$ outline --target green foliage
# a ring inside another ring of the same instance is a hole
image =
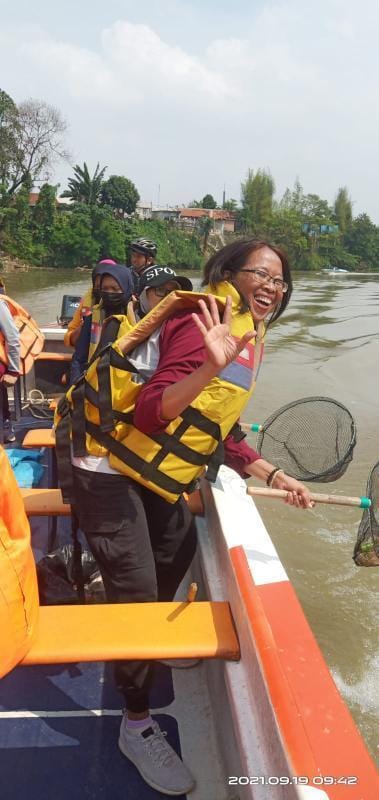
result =
[[[19,156],[17,141],[18,127],[18,113],[16,105],[10,96],[2,90],[0,90],[0,184],[2,188],[2,205],[5,205],[6,193],[11,176],[12,170]]]
[[[302,230],[302,223],[301,218],[296,211],[286,207],[278,209],[272,216],[267,232],[268,238],[285,249],[290,259],[291,263],[296,264],[301,262],[307,249],[307,242]]]
[[[0,99],[1,134],[0,157],[0,182],[2,186],[2,201],[3,205],[11,201],[14,194],[29,181],[33,183],[38,179],[42,172],[48,173],[54,161],[58,158],[64,158],[68,156],[62,146],[62,140],[66,130],[66,124],[59,111],[45,102],[37,100],[24,101],[17,108],[7,94],[2,91]]]
[[[137,220],[128,220],[125,222],[126,238],[126,244],[127,248],[132,240],[139,237],[146,237],[151,239],[157,243],[158,250],[157,255],[157,262],[160,264],[167,264],[173,267],[183,268],[200,269],[202,265],[202,260],[201,240],[199,236],[194,233],[188,234],[182,232],[174,223],[157,220],[149,220],[144,222]]]
[[[379,231],[378,227],[374,225],[367,214],[362,214],[353,220],[352,224],[344,237],[344,244],[350,253],[358,258],[358,266],[370,269],[378,269],[379,261]]]
[[[326,200],[321,198],[315,194],[306,194],[303,198],[301,213],[302,213],[303,222],[312,222],[313,225],[332,224],[333,217],[333,213]]]
[[[125,263],[125,232],[122,224],[118,222],[109,208],[103,207],[91,206],[91,221],[92,235],[99,248],[99,259],[104,258],[112,258],[118,262]]]
[[[255,175],[253,170],[249,169],[245,182],[241,184],[242,206],[242,212],[240,216],[242,227],[246,232],[251,232],[255,234],[262,233],[271,220],[273,209],[273,198],[275,187],[274,182],[269,172],[262,170],[258,170]]]
[[[99,257],[100,249],[99,243],[93,238],[91,210],[87,205],[78,204],[71,212],[59,214],[54,230],[51,245],[51,266],[72,267],[95,264]]]
[[[225,200],[223,204],[223,210],[228,210],[226,211],[234,212],[237,210],[238,204],[237,200],[236,200],[232,198],[229,200]]]
[[[203,198],[201,202],[201,207],[205,209],[213,209],[217,208],[217,203],[216,201],[211,194],[206,194]]]
[[[109,179],[103,183],[101,193],[101,202],[111,207],[114,211],[118,212],[121,218],[126,214],[132,214],[135,210],[138,201],[140,197],[136,187],[132,181],[123,176],[111,175]]]
[[[339,189],[334,205],[334,212],[336,221],[342,234],[345,234],[350,228],[352,221],[352,203],[346,187],[343,187]]]
[[[49,249],[52,243],[55,224],[57,216],[56,193],[56,187],[48,184],[43,184],[40,191],[37,203],[32,212],[32,227],[34,231],[34,243],[41,245],[43,252],[40,259],[45,263],[46,257],[48,260],[48,255]]]
[[[32,181],[28,180],[16,195],[12,209],[12,213],[7,216],[7,226],[4,235],[4,249],[12,255],[17,256],[22,259],[34,263],[34,256],[33,239],[31,225],[31,215],[28,201]]]
[[[203,238],[202,247],[203,253],[205,253],[207,247],[209,236],[213,226],[213,221],[210,217],[206,216],[207,217],[203,217],[199,220],[198,227],[200,232]]]
[[[63,192],[61,196],[69,198],[76,202],[88,205],[94,205],[100,202],[101,195],[104,182],[103,179],[107,166],[101,169],[98,162],[94,173],[91,178],[87,165],[85,161],[82,168],[77,164],[74,168],[74,177],[68,180],[69,188]]]

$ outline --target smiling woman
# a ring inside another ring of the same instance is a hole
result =
[[[253,320],[257,323],[265,321],[266,327],[280,316],[288,305],[292,292],[292,280],[288,260],[284,252],[275,246],[263,240],[249,238],[231,243],[210,258],[205,267],[203,285],[209,284],[213,288],[221,281],[227,281],[235,287],[241,298],[241,310],[250,310]]]

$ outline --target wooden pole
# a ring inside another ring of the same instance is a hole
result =
[[[349,506],[356,506],[362,508],[370,508],[371,504],[371,500],[366,497],[357,497],[325,494],[311,493],[309,498],[316,503],[331,504]],[[288,492],[284,490],[255,487],[247,487],[247,494],[254,497],[257,496],[278,499],[287,497]]]

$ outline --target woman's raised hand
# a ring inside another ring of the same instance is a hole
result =
[[[211,295],[209,295],[209,309],[204,300],[199,300],[199,304],[203,317],[202,321],[196,313],[192,314],[193,319],[204,338],[204,345],[206,349],[208,357],[208,361],[220,370],[233,361],[244,348],[247,342],[255,336],[256,332],[252,330],[246,333],[239,339],[232,336],[230,332],[230,328],[232,313],[232,299],[229,295],[226,299],[226,303],[222,322],[221,322],[216,299]]]

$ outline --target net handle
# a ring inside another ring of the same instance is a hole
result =
[[[242,430],[249,432],[250,431],[257,433],[263,430],[264,426],[264,425],[257,423],[247,423],[239,422],[239,424]]]
[[[367,497],[355,497],[351,496],[335,495],[315,493],[311,493],[310,498],[313,502],[317,503],[350,506],[354,506],[367,509],[371,507],[371,500]],[[267,497],[273,499],[284,499],[288,496],[288,491],[284,490],[256,487],[247,487],[247,494],[250,496],[258,496]]]

